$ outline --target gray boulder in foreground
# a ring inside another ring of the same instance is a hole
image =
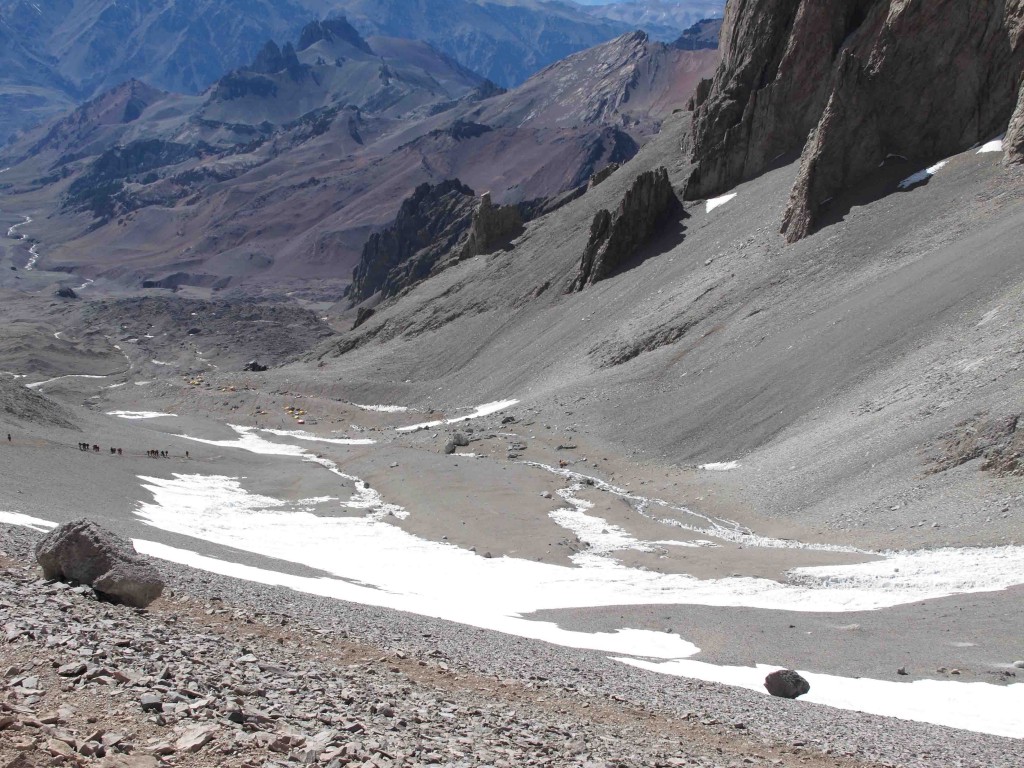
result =
[[[770,673],[765,679],[764,686],[772,696],[794,699],[810,691],[810,686],[807,680],[794,670],[784,669]]]
[[[35,549],[35,556],[47,579],[71,580],[91,586],[97,593],[114,601],[135,607],[146,607],[162,593],[164,583],[159,573],[151,563],[136,552],[131,542],[101,527],[88,519],[81,519],[60,525],[40,540]]]

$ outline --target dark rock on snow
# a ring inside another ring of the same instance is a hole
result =
[[[161,576],[152,564],[136,552],[130,542],[86,519],[79,519],[59,526],[40,540],[35,549],[35,556],[47,579],[73,580],[90,586],[99,594],[133,607],[146,607],[161,594],[164,585]]]
[[[799,673],[793,670],[786,669],[772,672],[765,678],[764,686],[772,696],[793,699],[809,692],[811,686]]]

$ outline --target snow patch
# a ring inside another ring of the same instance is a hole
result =
[[[736,469],[740,467],[740,463],[737,461],[729,461],[727,462],[715,462],[703,464],[698,466],[699,469],[710,471],[728,471]]]
[[[15,512],[8,512],[0,510],[0,523],[15,525],[22,527],[28,527],[40,531],[48,531],[56,527],[56,524],[49,521]]]
[[[1003,135],[995,139],[984,144],[978,149],[977,154],[994,153],[1001,153],[1003,150],[1003,141],[1006,135]]]
[[[302,440],[320,442],[341,445],[368,445],[375,444],[376,440],[368,439],[334,438],[323,437],[310,433],[301,431],[266,428],[260,428],[259,431],[279,436],[292,437]]]
[[[710,199],[706,201],[706,212],[709,213],[731,201],[736,197],[738,193],[730,193],[722,196]]]
[[[409,408],[404,406],[390,405],[365,405],[352,403],[353,406],[362,410],[386,413],[399,413],[409,411]]]
[[[949,160],[943,160],[936,164],[912,175],[901,181],[898,186],[901,189],[907,189],[928,180],[940,170],[948,164]]]
[[[103,375],[72,374],[56,377],[38,382],[27,384],[26,387],[30,389],[37,389],[56,381],[75,378],[90,379],[105,379],[109,376]]]
[[[178,417],[174,414],[161,412],[137,411],[111,411],[106,414],[120,418],[132,420],[141,420],[168,417]]]
[[[33,244],[30,248],[29,252],[30,256],[24,267],[25,271],[30,271],[34,269],[40,255],[38,251],[38,244]]]
[[[447,424],[453,424],[478,418],[492,414],[518,404],[520,400],[514,399],[496,401],[479,406],[470,414],[445,420],[440,420],[421,423],[398,428],[396,431],[401,432],[410,432],[417,431]]]

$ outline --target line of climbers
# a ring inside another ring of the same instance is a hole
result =
[[[98,454],[101,450],[100,446],[96,444],[91,445],[86,442],[78,442],[78,449],[81,451],[90,451]],[[151,458],[171,458],[170,452],[165,450],[147,450],[147,456]],[[122,448],[109,447],[109,451],[110,455],[115,455],[122,456],[124,452]],[[7,442],[12,443],[12,437],[11,433],[7,433]],[[185,451],[184,457],[189,460],[190,456],[189,451]]]
[[[170,452],[165,450],[148,450],[146,455],[151,458],[171,458]],[[97,453],[101,452],[100,446],[95,444],[91,445],[86,442],[81,442],[77,444],[80,451],[91,451]],[[109,447],[110,455],[123,455],[123,448]],[[186,459],[190,458],[190,454],[186,450],[185,455]],[[10,435],[8,435],[8,440],[10,443]]]

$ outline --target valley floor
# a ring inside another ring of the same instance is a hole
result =
[[[68,276],[45,271],[45,249],[12,237],[0,241],[0,434],[0,523],[8,573],[2,584],[7,729],[0,759],[18,747],[62,752],[102,727],[171,765],[305,761],[346,764],[793,765],[1009,766],[1018,764],[1024,712],[1021,513],[1020,475],[980,472],[986,447],[972,444],[1020,410],[1019,185],[975,152],[960,157],[918,193],[850,206],[845,221],[802,244],[783,249],[773,228],[791,182],[784,168],[742,187],[735,199],[687,213],[685,231],[652,257],[576,296],[542,291],[529,313],[517,310],[528,280],[563,281],[596,207],[615,205],[636,173],[676,149],[671,131],[594,191],[531,228],[513,250],[464,262],[379,310],[360,333],[381,335],[337,358],[327,353],[329,307],[255,303],[130,297],[91,283],[78,290],[105,301],[56,300],[51,294]],[[29,551],[39,532],[84,515],[122,534],[165,569],[174,592],[147,613],[125,611],[36,580]],[[761,681],[779,666],[800,669],[812,690],[795,703],[766,696]],[[109,723],[88,703],[97,684],[117,692]],[[78,656],[88,668],[62,685],[58,670]],[[140,711],[142,694],[161,693],[161,714]],[[123,631],[123,645],[99,638],[97,626]],[[272,364],[267,372],[242,372],[251,357]],[[997,445],[1012,460],[1016,437]],[[91,680],[90,663],[112,667]]]

